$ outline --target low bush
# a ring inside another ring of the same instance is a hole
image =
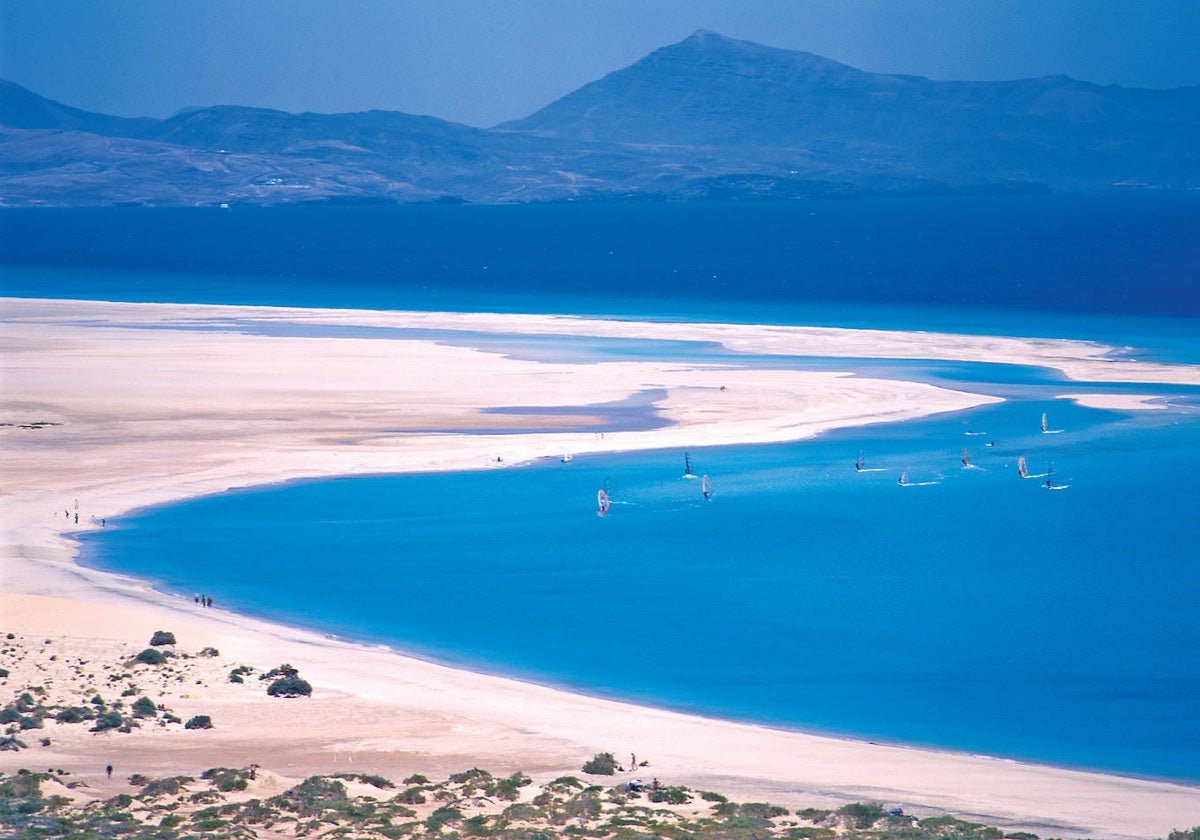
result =
[[[153,648],[147,648],[137,655],[134,659],[139,663],[157,666],[164,663],[167,660],[164,654]]]
[[[838,809],[837,813],[848,819],[854,828],[863,829],[871,828],[876,822],[886,816],[886,812],[880,804],[856,802],[845,805]]]
[[[208,769],[201,774],[202,779],[209,780],[218,791],[227,792],[246,789],[248,782],[249,771],[230,768],[219,767]]]
[[[618,763],[612,754],[607,752],[597,754],[590,760],[583,765],[582,770],[583,772],[594,775],[614,775],[618,766]]]
[[[647,791],[648,798],[651,802],[660,803],[681,805],[690,802],[692,798],[687,788],[682,786],[667,786],[655,789],[653,788]]]
[[[71,706],[59,710],[55,716],[55,720],[60,723],[78,723],[96,718],[96,714],[93,710],[82,706]]]
[[[399,793],[394,797],[394,801],[405,804],[412,805],[418,805],[423,804],[427,801],[422,788],[414,786],[407,788]]]
[[[209,729],[213,728],[213,724],[209,715],[196,715],[191,718],[184,724],[184,728],[189,730],[196,729]]]
[[[157,630],[153,635],[149,644],[153,647],[176,644],[176,639],[173,633],[169,631]]]
[[[156,704],[146,696],[140,696],[132,705],[132,711],[135,716],[140,718],[153,717],[157,714]]]
[[[204,648],[199,652],[198,656],[205,657],[217,657],[220,655],[219,650],[214,647],[209,646]]]
[[[308,682],[295,675],[281,677],[276,680],[268,687],[267,692],[270,696],[294,697],[305,696],[311,696],[312,688]]]
[[[98,732],[121,728],[125,723],[119,712],[111,711],[99,714],[96,718],[95,724],[89,731],[94,732]]]

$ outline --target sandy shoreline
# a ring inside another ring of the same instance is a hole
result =
[[[1054,836],[1155,837],[1200,823],[1200,787],[1139,780],[952,753],[864,743],[677,715],[449,668],[169,598],[136,581],[78,568],[62,531],[73,528],[76,499],[82,528],[133,508],[244,486],[308,477],[366,473],[493,468],[560,454],[795,440],[829,429],[965,409],[991,399],[912,382],[738,365],[605,361],[586,364],[528,361],[473,347],[469,335],[451,344],[432,340],[431,331],[537,336],[591,336],[720,342],[736,353],[1011,362],[1056,368],[1073,377],[1079,400],[1089,381],[1200,383],[1197,367],[1138,363],[1089,342],[767,326],[639,323],[570,317],[281,309],[9,299],[0,301],[3,470],[0,630],[49,639],[62,650],[137,653],[155,629],[172,629],[188,651],[214,646],[223,654],[203,692],[165,686],[162,691],[183,714],[202,709],[220,724],[211,732],[140,731],[120,736],[54,733],[53,746],[0,754],[0,769],[9,771],[33,761],[94,775],[108,760],[133,772],[161,774],[254,762],[287,776],[350,769],[396,777],[478,767],[551,776],[577,772],[581,763],[600,750],[646,757],[654,774],[681,783],[782,805],[883,801],[916,813],[943,811]],[[271,698],[220,682],[231,661],[267,668],[289,660],[317,687],[298,728]],[[650,393],[663,429],[592,433],[552,410],[561,406],[594,407]],[[525,413],[513,416],[483,410],[508,406]],[[67,681],[44,661],[42,674]]]

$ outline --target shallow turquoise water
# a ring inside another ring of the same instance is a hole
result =
[[[927,376],[1008,394],[1008,403],[909,423],[840,432],[798,444],[692,450],[694,471],[712,476],[716,495],[706,503],[695,480],[684,479],[682,451],[577,458],[474,473],[343,479],[244,491],[140,513],[86,539],[86,562],[145,577],[174,593],[212,592],[221,605],[482,670],[705,714],[1131,773],[1196,780],[1200,738],[1200,626],[1195,605],[1200,518],[1190,484],[1200,470],[1200,428],[1195,389],[1175,389],[1179,410],[1128,417],[1055,400],[1042,372],[1021,384],[1022,367],[930,364]],[[1016,458],[1023,453],[1035,475],[1052,469],[1057,491],[1016,475]],[[595,515],[595,494],[605,486],[614,502],[608,517]],[[1037,427],[1043,410],[1059,433],[1043,435]],[[860,450],[868,471],[853,469]],[[960,464],[964,445],[974,466]],[[912,487],[896,483],[907,469]]]

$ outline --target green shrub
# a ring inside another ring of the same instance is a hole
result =
[[[175,776],[153,780],[147,780],[139,797],[143,800],[150,800],[164,795],[174,796],[183,791],[184,785],[196,781],[190,776]]]
[[[248,782],[249,771],[222,767],[208,769],[201,774],[202,779],[209,780],[218,791],[227,792],[246,789]]]
[[[55,716],[56,721],[60,723],[78,723],[96,718],[96,712],[86,707],[80,706],[73,706],[61,709]]]
[[[214,647],[208,646],[201,650],[198,655],[202,657],[219,657],[219,650]]]
[[[9,670],[2,668],[0,668],[0,678],[7,678],[9,675]]]
[[[268,695],[273,696],[291,697],[310,696],[312,692],[312,688],[310,684],[296,675],[282,677],[274,681],[267,689]]]
[[[790,812],[785,808],[764,803],[744,803],[740,805],[738,813],[744,816],[751,816],[770,819],[780,816],[785,816]]]
[[[651,802],[682,805],[690,802],[692,798],[687,788],[682,786],[665,786],[667,787],[652,788],[646,791],[648,798]]]
[[[404,784],[414,785],[427,784],[429,783],[429,779],[421,774],[414,774],[402,780]]]
[[[112,711],[102,713],[97,716],[95,724],[89,731],[98,732],[114,729],[119,729],[124,725],[124,721],[119,712]]]
[[[838,809],[837,814],[846,817],[851,821],[853,828],[864,829],[871,828],[878,820],[886,816],[886,812],[880,804],[856,802],[847,804]]]
[[[132,704],[132,710],[135,716],[140,718],[153,717],[157,714],[156,704],[146,696],[141,696]]]
[[[399,793],[394,798],[393,800],[404,804],[415,805],[423,804],[427,801],[422,788],[417,786],[407,788]]]
[[[213,724],[209,715],[195,715],[184,724],[184,729],[209,729],[213,728]]]
[[[594,775],[614,775],[619,764],[610,752],[597,753],[593,758],[584,764],[582,768],[583,772]]]
[[[157,666],[165,662],[166,658],[162,653],[152,648],[147,648],[137,655],[134,659],[139,663]]]
[[[448,806],[438,807],[425,821],[425,825],[430,832],[437,832],[444,825],[462,820],[463,814],[458,809]]]
[[[159,646],[176,644],[176,639],[173,633],[169,631],[157,630],[153,635],[150,641],[150,645],[154,647]]]

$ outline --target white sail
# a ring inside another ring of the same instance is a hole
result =
[[[967,450],[964,446],[961,451],[961,460],[963,465],[967,467],[971,466],[969,455]]]
[[[1017,464],[1018,473],[1021,478],[1026,478],[1028,474],[1027,462],[1024,456],[1019,456]]]
[[[711,499],[713,492],[712,482],[708,476],[705,474],[702,478],[701,483],[702,494],[705,500]]]
[[[598,514],[603,515],[607,513],[611,505],[608,495],[602,487],[597,494]]]
[[[1041,416],[1041,430],[1043,433],[1048,431],[1047,415],[1044,411]]]

